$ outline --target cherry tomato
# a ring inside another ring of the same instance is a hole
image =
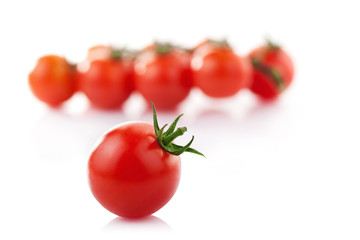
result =
[[[84,62],[79,69],[80,73],[78,79],[79,90],[85,94],[93,106],[105,109],[111,109],[120,107],[130,95],[133,90],[133,66],[132,59],[122,58],[120,53],[112,49],[111,51],[106,47],[101,48],[93,48],[89,53],[87,61]],[[99,50],[96,54],[95,50]]]
[[[69,64],[65,58],[59,56],[53,55],[48,55],[40,58],[37,62],[36,66],[30,74],[28,79],[30,87],[34,95],[40,100],[54,107],[59,105],[67,100],[75,93],[76,87],[74,73],[75,75],[75,68]]]
[[[88,164],[90,188],[93,194],[100,204],[108,210],[113,213],[123,217],[134,218],[143,217],[151,214],[155,212],[165,205],[173,196],[179,184],[181,163],[179,155],[185,151],[195,153],[202,155],[202,154],[189,147],[193,139],[184,147],[179,146],[172,143],[175,138],[183,134],[187,128],[179,128],[174,132],[176,124],[180,117],[178,117],[165,133],[163,128],[159,130],[155,110],[153,107],[154,115],[154,126],[144,122],[130,122],[121,124],[106,134],[90,156]]]
[[[139,56],[135,62],[135,89],[148,101],[152,101],[159,109],[166,110],[173,109],[182,101],[187,97],[192,87],[193,83],[190,65],[191,56],[189,52],[179,50],[169,45],[163,44],[153,44],[146,48],[146,50]]]
[[[253,92],[264,99],[274,99],[280,94],[291,84],[294,74],[294,67],[291,58],[282,48],[270,42],[267,45],[259,47],[251,52],[249,55],[253,65],[253,72],[252,76],[253,80],[250,89]]]
[[[250,81],[251,67],[247,59],[237,56],[226,42],[204,41],[197,46],[195,50],[191,65],[193,70],[194,78],[194,85],[200,88],[207,96],[218,98],[228,97],[236,94],[239,90],[248,86]]]

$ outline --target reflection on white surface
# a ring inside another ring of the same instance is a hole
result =
[[[146,217],[137,219],[131,219],[127,218],[117,217],[104,226],[103,230],[106,231],[114,231],[131,233],[131,232],[135,233],[140,231],[139,230],[140,228],[143,233],[146,232],[152,231],[157,232],[168,232],[172,231],[172,228],[164,221],[158,217],[151,215]]]
[[[317,111],[318,103],[291,100],[295,91],[274,102],[262,103],[246,92],[230,98],[217,101],[205,97],[195,90],[176,112],[159,112],[158,117],[161,124],[171,122],[180,112],[185,114],[178,124],[187,126],[190,131],[183,136],[184,143],[195,134],[194,147],[205,153],[206,159],[188,153],[182,156],[182,174],[179,187],[173,199],[157,213],[171,222],[171,227],[160,218],[153,216],[138,220],[116,218],[104,226],[110,215],[92,196],[87,183],[86,167],[88,157],[96,140],[115,125],[128,120],[140,120],[152,122],[152,112],[136,105],[144,103],[134,99],[126,105],[124,111],[103,111],[84,105],[73,105],[56,110],[45,108],[18,126],[22,135],[20,139],[9,134],[17,144],[8,149],[0,177],[14,180],[2,190],[9,193],[4,205],[16,205],[25,215],[36,216],[35,223],[43,225],[47,232],[57,231],[59,226],[69,232],[88,232],[93,240],[97,229],[101,235],[111,234],[117,239],[123,235],[136,236],[139,240],[148,235],[154,236],[165,233],[186,235],[192,233],[220,236],[225,232],[240,236],[252,236],[256,232],[261,240],[266,238],[267,232],[279,232],[285,226],[288,232],[297,231],[297,226],[305,223],[307,228],[320,223],[320,230],[325,231],[328,225],[340,225],[342,229],[349,229],[349,220],[346,226],[341,224],[340,219],[352,216],[334,205],[347,202],[345,209],[359,212],[358,205],[359,194],[355,190],[359,177],[355,141],[342,146],[325,134],[334,121],[328,117],[332,111],[324,111],[319,115]],[[332,128],[332,133],[345,140],[350,132]],[[15,217],[10,209],[5,209],[5,214],[8,218]],[[258,234],[259,226],[266,230]],[[79,98],[75,98],[69,104],[76,103]],[[330,211],[337,218],[329,218]],[[21,151],[14,149],[22,145]],[[53,219],[54,224],[46,220]],[[30,223],[28,229],[34,225]]]

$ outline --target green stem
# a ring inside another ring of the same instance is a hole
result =
[[[184,134],[187,130],[187,128],[185,127],[181,127],[179,128],[175,131],[169,134],[164,137],[163,138],[162,140],[163,144],[167,145],[169,144],[178,137]]]
[[[166,54],[170,52],[173,48],[173,45],[169,43],[164,43],[156,42],[156,52],[159,54]]]
[[[252,59],[252,63],[254,67],[271,78],[277,87],[279,91],[281,91],[285,89],[284,83],[282,79],[278,73],[270,68],[262,64],[259,60],[255,59]]]
[[[164,132],[164,130],[167,125],[168,124],[164,125],[160,130],[158,123],[157,116],[154,104],[151,102],[153,109],[153,120],[156,139],[161,148],[173,155],[179,155],[185,152],[188,152],[200,155],[205,157],[203,154],[196,150],[191,148],[190,147],[194,139],[193,135],[192,138],[185,146],[180,146],[173,143],[173,142],[177,137],[181,136],[187,131],[187,127],[180,127],[175,130],[176,126],[177,123],[182,115],[178,116],[170,126],[166,132]]]

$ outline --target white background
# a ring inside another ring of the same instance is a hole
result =
[[[359,58],[360,52],[359,7],[355,1],[185,1],[1,1],[0,6],[0,104],[1,108],[0,141],[0,239],[123,239],[158,239],[162,237],[169,239],[207,239],[211,237],[228,239],[360,239],[360,158],[359,147],[360,125],[359,109],[360,97]],[[82,61],[89,46],[109,43],[137,48],[142,47],[155,39],[172,40],[190,47],[206,37],[227,38],[241,56],[263,42],[263,36],[270,36],[281,44],[293,57],[296,69],[294,83],[279,100],[271,104],[262,104],[251,93],[244,91],[229,99],[211,100],[195,89],[175,113],[159,113],[159,121],[163,124],[171,120],[179,113],[186,113],[180,123],[190,129],[184,141],[195,135],[194,147],[205,153],[206,159],[190,154],[182,155],[182,178],[177,193],[167,205],[151,217],[136,221],[119,218],[103,209],[92,196],[87,184],[87,159],[97,138],[114,125],[129,120],[151,121],[151,112],[145,112],[140,97],[135,95],[126,104],[123,111],[106,112],[89,108],[85,96],[77,95],[61,109],[52,111],[33,97],[27,85],[27,77],[38,57],[47,54],[60,54],[75,62]]]

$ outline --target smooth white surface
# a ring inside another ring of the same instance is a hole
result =
[[[1,108],[0,143],[1,148],[0,171],[0,239],[120,239],[124,237],[132,239],[206,239],[210,237],[228,239],[360,239],[360,158],[359,147],[360,125],[359,108],[360,98],[359,59],[360,51],[359,16],[356,1],[224,1],[57,1],[4,1],[0,3],[0,73],[1,85],[0,104]],[[111,43],[133,47],[142,47],[154,39],[171,40],[190,46],[207,37],[227,37],[239,54],[245,54],[262,42],[263,35],[269,35],[281,43],[294,59],[296,70],[294,84],[277,102],[264,105],[245,90],[232,98],[219,101],[206,98],[198,91],[194,90],[176,113],[159,113],[159,123],[169,122],[180,112],[186,113],[180,123],[190,129],[184,141],[189,139],[192,134],[196,135],[194,146],[206,154],[206,159],[186,153],[182,158],[182,179],[178,190],[173,199],[162,209],[149,218],[134,222],[118,218],[101,207],[92,196],[87,184],[86,163],[93,145],[102,134],[116,124],[130,120],[152,121],[150,112],[143,112],[143,101],[135,95],[127,102],[123,112],[105,112],[91,109],[82,95],[77,95],[60,110],[49,109],[34,98],[28,89],[27,76],[40,55],[53,53],[64,55],[75,62],[82,60],[88,47],[101,43]]]

